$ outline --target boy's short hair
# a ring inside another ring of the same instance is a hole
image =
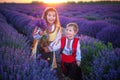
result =
[[[77,23],[71,22],[72,23],[68,23],[66,27],[73,27],[74,31],[77,32],[78,32],[78,27]]]

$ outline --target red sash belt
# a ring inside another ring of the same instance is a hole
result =
[[[70,63],[75,61],[75,57],[72,55],[66,55],[62,53],[62,57],[61,55],[62,59],[62,61],[65,62]]]

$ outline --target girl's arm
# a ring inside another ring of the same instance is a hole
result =
[[[61,40],[56,41],[58,42],[54,41],[48,46],[48,48],[50,51],[51,52],[59,50],[61,45]]]

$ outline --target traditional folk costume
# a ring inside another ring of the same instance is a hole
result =
[[[51,42],[53,46],[54,45],[58,43],[58,42],[61,38],[61,36],[60,27],[55,27],[55,25],[52,25],[51,27],[46,30],[46,32],[48,36],[49,45],[51,45]],[[42,56],[41,57],[46,60],[51,64],[52,64],[52,69],[55,68],[57,68],[56,60],[55,51],[48,53],[42,53]],[[36,40],[38,42],[35,42],[34,49],[32,51],[33,54],[35,54],[37,49],[37,44],[38,46],[39,39],[41,39],[41,36],[39,34],[35,34],[37,35],[33,36]],[[39,28],[38,30],[40,31]],[[38,39],[38,37],[39,37],[39,38]],[[41,43],[40,42],[40,44],[41,44]],[[53,45],[53,43],[54,43],[54,44]]]
[[[77,66],[76,61],[81,61],[81,53],[80,46],[80,42],[78,38],[71,39],[71,40],[65,37],[62,37],[61,41],[56,45],[52,46],[53,45],[49,46],[50,51],[55,51],[59,49],[61,49],[61,67],[64,74],[64,75],[68,76],[73,79],[76,80],[81,80],[82,76],[81,72],[81,68]]]
[[[60,27],[55,27],[55,25],[53,25],[49,28],[48,29],[47,31],[46,29],[48,36],[48,41],[50,42],[49,45],[51,45],[52,43],[52,46],[56,45],[61,38],[61,36]],[[56,58],[55,51],[51,52],[44,54],[43,55],[44,58],[48,60],[47,61],[51,64],[52,64],[52,69],[55,68],[57,68]],[[55,44],[53,44],[53,43],[54,43]]]

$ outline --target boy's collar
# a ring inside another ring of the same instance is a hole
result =
[[[71,39],[70,39],[67,37],[66,37],[68,40],[73,40],[74,38],[74,37]]]

